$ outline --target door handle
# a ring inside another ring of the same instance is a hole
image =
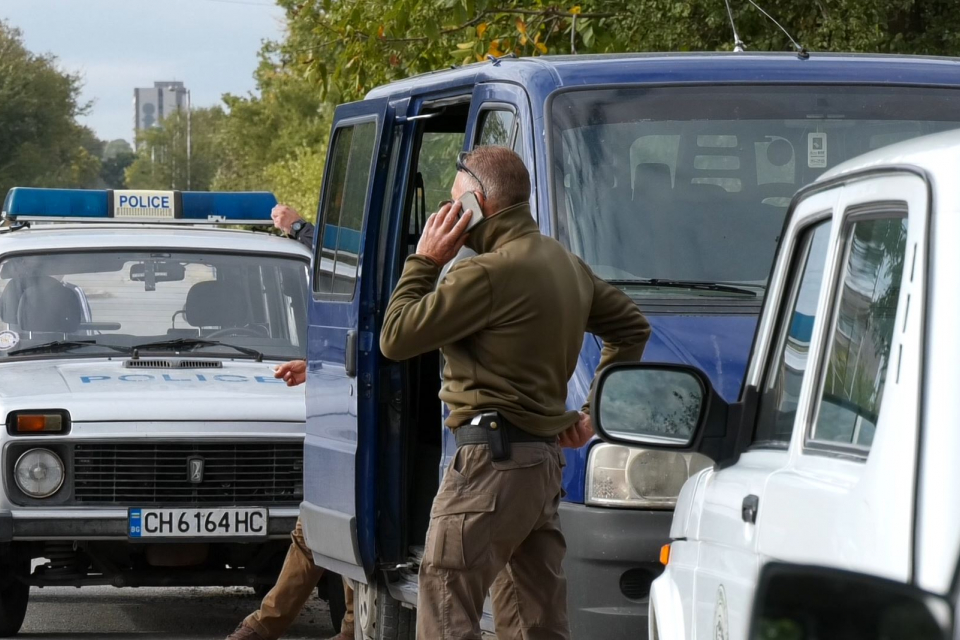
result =
[[[357,349],[357,341],[358,333],[356,329],[352,329],[347,331],[345,351],[345,372],[348,377],[357,377],[357,360],[358,356]]]
[[[759,498],[755,495],[748,495],[743,499],[742,506],[742,518],[744,522],[755,525],[757,517],[759,505]]]

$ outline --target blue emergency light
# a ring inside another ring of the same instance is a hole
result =
[[[277,201],[274,195],[268,192],[189,192],[167,191],[49,189],[17,187],[8,192],[3,207],[3,218],[20,221],[95,222],[109,220],[152,223],[259,225],[272,225],[270,214]]]

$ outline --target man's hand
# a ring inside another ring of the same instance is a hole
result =
[[[444,205],[439,211],[430,216],[426,223],[417,247],[417,254],[428,258],[441,267],[451,261],[463,246],[467,238],[464,232],[469,224],[473,212],[468,210],[457,220],[462,205],[457,201],[450,204]]]
[[[271,210],[271,217],[275,226],[289,236],[292,231],[291,227],[297,221],[302,219],[298,212],[293,208],[287,205],[282,204],[278,204]]]
[[[589,414],[580,413],[580,417],[578,422],[564,431],[559,436],[559,443],[562,448],[579,448],[585,445],[594,435],[594,429],[592,424],[592,420]]]
[[[290,388],[304,383],[306,379],[306,364],[305,360],[294,360],[275,367],[275,378],[283,379]]]

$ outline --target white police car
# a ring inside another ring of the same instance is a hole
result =
[[[271,585],[287,545],[302,496],[302,460],[305,411],[302,387],[291,389],[272,375],[276,364],[304,357],[307,333],[306,302],[310,252],[299,243],[264,233],[221,228],[215,225],[268,225],[275,198],[269,193],[213,193],[77,191],[15,188],[6,199],[0,236],[0,415],[5,421],[0,438],[0,635],[15,635],[23,621],[30,585],[162,586],[167,585]]]
[[[960,130],[890,145],[838,166],[795,196],[783,233],[741,398],[733,405],[722,402],[700,371],[672,365],[642,364],[608,368],[598,381],[596,421],[606,440],[645,444],[653,457],[667,450],[707,456],[717,463],[688,479],[679,496],[671,531],[672,544],[664,549],[665,572],[653,583],[650,604],[650,639],[746,639],[755,595],[761,597],[753,638],[942,638],[939,627],[956,607],[960,514],[954,507],[960,490],[960,392],[960,334],[955,327],[960,305],[955,276],[960,270],[956,239],[960,233]],[[912,606],[922,599],[942,600],[933,624],[920,623],[926,609]],[[889,615],[902,603],[906,614]]]

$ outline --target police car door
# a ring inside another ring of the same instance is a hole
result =
[[[362,435],[361,424],[374,428],[378,349],[374,323],[376,284],[376,242],[385,187],[393,110],[385,98],[342,105],[336,110],[324,174],[316,234],[309,322],[306,430],[304,458],[304,500],[301,513],[305,536],[318,564],[365,583],[374,557],[373,505],[375,478],[373,459],[375,438]],[[357,477],[365,478],[358,491]]]

